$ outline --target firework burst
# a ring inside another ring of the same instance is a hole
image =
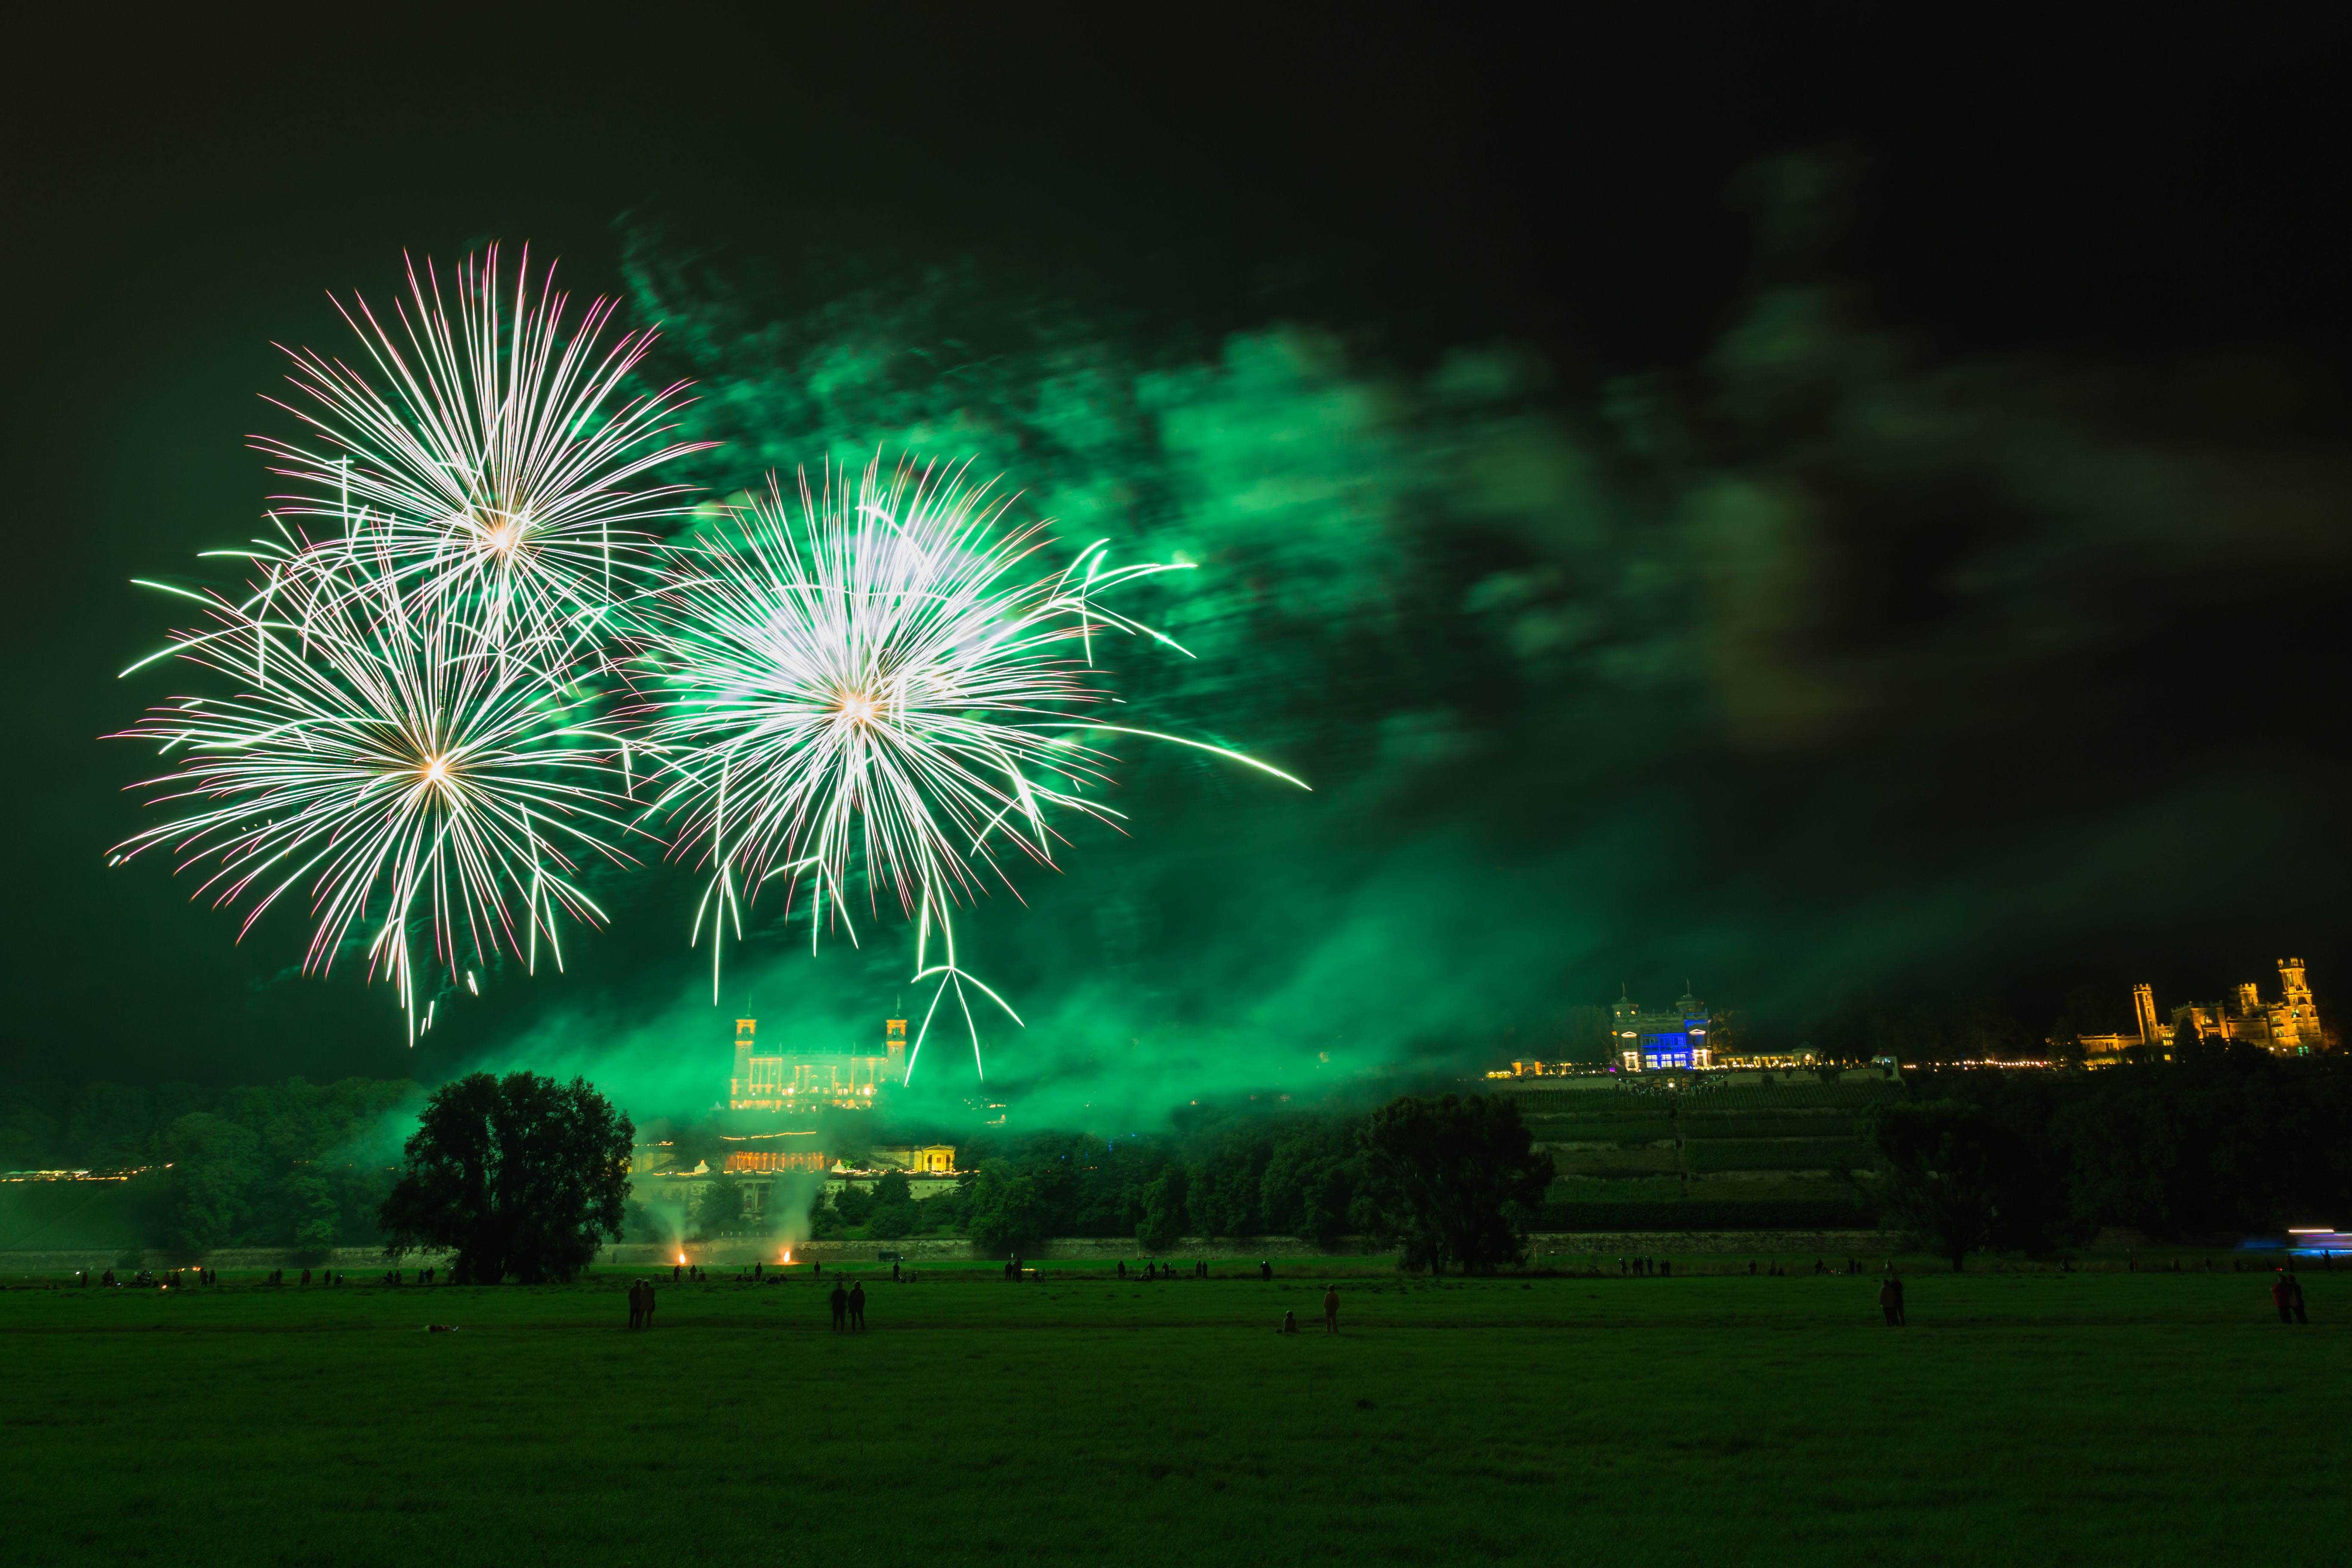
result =
[[[742,909],[770,879],[784,878],[786,907],[805,880],[812,942],[830,921],[850,929],[857,877],[873,910],[886,887],[918,929],[917,980],[939,979],[908,1066],[910,1076],[940,1002],[952,993],[980,1050],[966,986],[1013,1010],[958,963],[953,921],[957,908],[1018,861],[1052,865],[1060,814],[1113,822],[1119,815],[1086,792],[1105,786],[1110,756],[1079,739],[1087,731],[1119,731],[1196,746],[1297,783],[1286,774],[1223,748],[1089,719],[1085,711],[1107,698],[1092,678],[1093,638],[1108,630],[1169,639],[1100,603],[1104,592],[1140,576],[1183,568],[1159,563],[1110,567],[1097,541],[1062,571],[1040,570],[1044,527],[1000,530],[1007,502],[955,469],[903,466],[885,477],[877,457],[857,482],[829,469],[818,495],[801,483],[795,517],[777,485],[733,514],[729,536],[667,551],[663,585],[646,601],[651,634],[635,718],[667,773],[650,811],[673,824],[675,850],[698,858],[711,871],[694,933],[711,926],[715,1000],[721,926],[741,932]]]
[[[384,321],[359,297],[336,306],[361,339],[374,374],[305,349],[288,350],[299,400],[279,404],[310,429],[309,444],[256,437],[279,474],[303,483],[307,493],[281,500],[284,518],[324,520],[326,537],[295,549],[344,552],[389,574],[414,600],[466,599],[486,630],[539,648],[566,646],[549,627],[606,614],[653,542],[646,526],[677,517],[683,487],[624,488],[646,470],[712,443],[662,443],[684,401],[684,383],[625,400],[626,381],[656,340],[648,330],[601,342],[615,304],[600,297],[567,329],[567,296],[553,290],[551,267],[533,292],[527,248],[510,285],[501,279],[496,246],[459,264],[447,302],[433,266],[407,268],[408,296]]]
[[[562,919],[600,922],[603,913],[575,881],[580,851],[624,861],[618,742],[593,725],[593,693],[562,679],[590,657],[580,633],[485,626],[483,609],[404,593],[395,561],[345,553],[311,560],[259,608],[208,595],[208,627],[177,635],[173,652],[231,682],[235,696],[176,698],[121,737],[153,742],[180,766],[139,786],[184,814],[115,847],[117,863],[156,849],[211,869],[198,891],[220,905],[246,903],[245,930],[293,889],[306,891],[315,923],[304,967],[324,973],[350,942],[364,944],[370,973],[394,981],[414,1036],[430,1022],[435,964],[476,989],[476,971],[509,952],[535,967],[542,943],[560,967]]]

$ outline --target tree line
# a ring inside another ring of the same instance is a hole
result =
[[[892,1172],[869,1184],[853,1182],[812,1210],[813,1235],[889,1239],[922,1231],[966,1236],[990,1255],[1009,1255],[1053,1237],[1132,1237],[1144,1254],[1169,1250],[1182,1237],[1299,1237],[1328,1249],[1348,1236],[1395,1244],[1413,1268],[1482,1269],[1518,1258],[1553,1175],[1551,1164],[1507,1098],[1450,1095],[1402,1098],[1366,1113],[1266,1110],[1258,1107],[1185,1108],[1170,1132],[1117,1137],[1053,1134],[986,1138],[966,1145],[967,1173],[954,1192],[914,1202],[905,1175]]]
[[[280,1084],[215,1089],[191,1084],[38,1083],[0,1087],[0,1167],[11,1170],[145,1170],[133,1186],[141,1227],[152,1246],[194,1254],[222,1247],[265,1247],[318,1250],[381,1240],[377,1212],[395,1180],[399,1152],[373,1137],[387,1115],[421,1103],[424,1090],[412,1081],[352,1079],[315,1086],[298,1077]]]
[[[2287,1058],[2245,1045],[2209,1042],[2091,1071],[1933,1070],[1911,1075],[1909,1099],[1874,1112],[1868,1126],[1874,1169],[1863,1183],[1886,1224],[1907,1232],[1958,1267],[1971,1251],[2048,1253],[2084,1245],[2106,1226],[2128,1227],[2157,1240],[2207,1244],[2305,1225],[2343,1225],[2352,1206],[2352,1059],[2340,1054]]]
[[[454,1248],[458,1279],[567,1279],[627,1226],[632,1126],[590,1084],[475,1073],[425,1096],[415,1131],[396,1155],[378,1141],[420,1100],[413,1083],[362,1079],[225,1090],[10,1089],[0,1102],[0,1147],[12,1169],[147,1163],[154,1243],[190,1253],[233,1246],[328,1247],[382,1241],[394,1249]],[[1976,1251],[2058,1252],[2116,1225],[2160,1240],[2213,1241],[2305,1224],[2341,1225],[2352,1204],[2352,1061],[2340,1054],[2286,1059],[2250,1047],[2204,1043],[2095,1071],[1929,1070],[1910,1075],[1906,1100],[1873,1110],[1862,1128],[1873,1167],[1854,1178],[1857,1209],[1960,1264]],[[1370,1110],[1243,1104],[1182,1109],[1163,1133],[990,1135],[964,1143],[967,1172],[951,1193],[917,1202],[903,1173],[850,1184],[811,1212],[815,1236],[957,1234],[1000,1256],[1055,1237],[1130,1237],[1148,1254],[1188,1237],[1299,1237],[1322,1248],[1352,1236],[1395,1247],[1409,1267],[1483,1271],[1521,1258],[1528,1232],[1556,1227],[1552,1168],[1508,1096],[1404,1096]],[[705,1185],[700,1229],[724,1233],[743,1222],[744,1184],[724,1176]],[[1643,1204],[1657,1229],[1677,1229],[1676,1204]]]

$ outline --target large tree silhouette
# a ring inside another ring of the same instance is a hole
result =
[[[634,1126],[583,1079],[565,1084],[525,1071],[499,1079],[479,1072],[445,1085],[430,1097],[417,1131],[404,1144],[405,1168],[378,1213],[391,1256],[419,1248],[453,1248],[452,1277],[457,1283],[499,1284],[510,1274],[523,1283],[568,1282],[593,1258],[604,1237],[621,1235]]]
[[[1550,1156],[1536,1152],[1517,1105],[1499,1097],[1447,1095],[1433,1100],[1405,1097],[1378,1109],[1361,1135],[1367,1172],[1381,1217],[1403,1243],[1403,1263],[1442,1272],[1450,1259],[1465,1273],[1486,1272],[1524,1256],[1525,1239],[1512,1226],[1505,1205],[1531,1209],[1539,1204],[1554,1174]]]

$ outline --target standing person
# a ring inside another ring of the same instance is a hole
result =
[[[1270,1281],[1272,1278],[1270,1260],[1261,1260],[1261,1276],[1262,1281]]]
[[[831,1311],[831,1325],[834,1332],[843,1331],[845,1326],[848,1295],[845,1289],[837,1282],[828,1299]]]
[[[641,1282],[632,1282],[626,1292],[627,1318],[627,1329],[633,1331],[640,1329],[642,1317],[641,1294]]]
[[[1339,1329],[1339,1299],[1335,1284],[1327,1288],[1327,1292],[1323,1300],[1324,1316],[1327,1334],[1338,1334]]]
[[[899,1282],[901,1276],[901,1262],[894,1261],[892,1266],[893,1269],[892,1279],[894,1282]]]
[[[1906,1326],[1902,1284],[1899,1279],[1890,1275],[1882,1285],[1879,1299],[1887,1326],[1895,1327]]]
[[[2308,1325],[2303,1289],[2298,1275],[2290,1272],[2286,1277],[2290,1292],[2290,1306],[2296,1323]]]
[[[866,1297],[861,1282],[853,1285],[847,1299],[847,1305],[851,1332],[862,1332],[865,1329]]]
[[[673,1284],[679,1283],[683,1278],[683,1264],[674,1265],[673,1273]]]
[[[1128,1275],[1124,1259],[1119,1259],[1117,1264],[1117,1278],[1123,1281]]]
[[[2271,1290],[2271,1296],[2282,1324],[2292,1324],[2294,1320],[2290,1278],[2282,1267],[2276,1272]]]
[[[656,1291],[654,1284],[649,1280],[642,1282],[642,1313],[641,1327],[649,1331],[653,1322],[656,1303]]]

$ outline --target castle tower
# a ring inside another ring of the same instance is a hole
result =
[[[2152,984],[2143,984],[2135,986],[2133,993],[2137,1028],[2142,1045],[2156,1045],[2163,1043],[2169,1033],[2168,1027],[2160,1022],[2153,998]]]
[[[2305,962],[2298,958],[2287,958],[2278,962],[2283,989],[2283,1021],[2287,1027],[2279,1031],[2278,1044],[2294,1046],[2315,1051],[2322,1047],[2322,1033],[2315,999],[2306,980]]]
[[[1641,1063],[1637,1039],[1639,1006],[1630,999],[1629,987],[1621,984],[1621,999],[1612,1005],[1611,1048],[1630,1070],[1640,1070]]]
[[[907,1020],[903,1019],[886,1019],[885,1051],[887,1060],[887,1078],[890,1082],[904,1084],[906,1080]]]
[[[733,1069],[729,1098],[730,1102],[749,1098],[752,1075],[750,1058],[753,1053],[756,1026],[756,1019],[737,1019],[733,1049]]]

